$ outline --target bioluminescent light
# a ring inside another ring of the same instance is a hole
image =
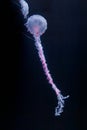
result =
[[[64,99],[68,98],[70,96],[65,96],[65,97],[62,95],[60,90],[59,90],[54,82],[50,72],[48,68],[48,67],[44,53],[43,47],[41,43],[41,38],[40,38],[43,33],[45,33],[45,32],[47,29],[47,22],[45,18],[40,15],[36,15],[30,16],[28,19],[27,16],[29,13],[29,7],[26,1],[24,0],[19,0],[19,1],[21,5],[21,10],[24,17],[25,19],[26,17],[27,23],[26,21],[25,25],[29,33],[30,32],[32,34],[35,40],[35,45],[38,52],[38,55],[42,64],[43,70],[45,74],[49,84],[50,84],[52,88],[55,92],[57,97],[58,103],[56,108],[55,109],[55,116],[59,116],[63,111],[64,103]]]

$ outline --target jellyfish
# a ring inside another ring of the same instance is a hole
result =
[[[19,2],[21,6],[21,11],[25,19],[26,19],[29,13],[29,8],[28,3],[24,0],[19,0]]]
[[[69,96],[64,97],[64,95],[63,97],[60,91],[57,87],[53,81],[53,79],[48,68],[48,67],[44,53],[43,47],[41,43],[41,38],[40,38],[43,33],[45,33],[45,32],[47,29],[47,22],[45,18],[39,15],[32,15],[34,16],[30,16],[27,21],[25,25],[26,26],[28,31],[32,34],[35,40],[35,45],[37,49],[38,53],[38,55],[42,64],[42,67],[49,83],[52,87],[52,88],[55,92],[57,96],[58,102],[58,104],[56,108],[55,109],[55,114],[56,116],[61,114],[63,111],[64,103],[64,99],[68,98]]]
[[[27,16],[29,12],[28,11],[29,8],[27,2],[24,0],[20,0],[22,7],[22,12],[27,21],[25,24],[26,27],[28,32],[30,32],[33,36],[35,41],[35,45],[38,53],[39,58],[41,62],[43,70],[46,76],[48,82],[51,86],[53,90],[54,90],[57,97],[57,107],[55,109],[55,116],[59,116],[63,111],[64,103],[65,103],[65,99],[66,99],[70,96],[68,95],[69,96],[64,96],[62,95],[60,90],[58,88],[54,82],[50,72],[48,68],[47,62],[45,56],[42,44],[41,43],[41,37],[45,32],[47,29],[47,21],[43,16],[36,14],[37,15],[33,15],[28,18],[25,16]]]

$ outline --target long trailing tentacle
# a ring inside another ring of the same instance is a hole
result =
[[[52,77],[48,68],[45,57],[43,49],[41,42],[40,37],[36,37],[35,35],[35,45],[38,51],[38,53],[40,60],[42,64],[42,66],[46,76],[49,83],[50,85],[51,83],[52,88],[55,92],[57,96],[58,103],[56,108],[55,109],[55,116],[60,116],[60,115],[63,111],[64,104],[64,100],[68,98],[70,96],[65,96],[65,97],[62,95],[60,91],[57,87],[53,81]]]

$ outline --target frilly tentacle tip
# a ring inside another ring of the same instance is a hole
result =
[[[64,104],[64,100],[70,97],[68,96],[70,95],[65,96],[65,97],[60,94],[57,96],[58,102],[58,104],[56,108],[55,109],[55,116],[60,116],[63,111]]]

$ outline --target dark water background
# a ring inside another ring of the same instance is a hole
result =
[[[1,112],[2,126],[1,130],[3,129],[12,130],[81,130],[86,130],[86,123],[87,111],[86,103],[87,71],[87,27],[86,29],[87,19],[86,1],[72,0],[32,0],[29,2],[30,6],[30,15],[37,14],[43,15],[47,19],[48,23],[48,29],[45,34],[41,37],[45,55],[48,63],[48,66],[52,74],[54,81],[61,91],[63,95],[70,94],[70,98],[66,101],[64,112],[60,117],[54,117],[54,109],[57,104],[57,102],[55,94],[48,83],[43,72],[37,53],[37,51],[34,45],[34,41],[28,38],[23,34],[26,34],[33,38],[32,35],[28,34],[24,26],[25,20],[24,20],[19,7],[15,5],[12,1],[4,1],[1,4],[2,12],[3,16],[1,16],[1,23],[2,21],[1,28],[2,26],[1,33],[1,66],[2,64],[1,71],[2,71],[1,76],[1,89],[2,87],[1,94],[2,92],[1,101]]]

